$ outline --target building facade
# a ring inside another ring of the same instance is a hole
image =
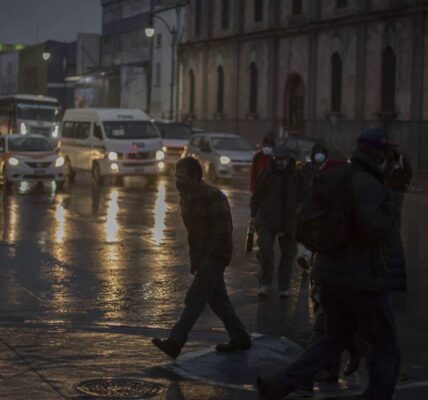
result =
[[[428,126],[428,2],[423,0],[191,0],[188,25],[188,41],[179,49],[182,72],[181,117],[199,127],[210,130],[236,132],[246,135],[253,143],[259,143],[265,131],[274,131],[280,134],[301,134],[323,138],[332,145],[347,153],[353,148],[355,137],[362,128],[373,125],[387,127],[393,141],[399,142],[410,157],[414,168],[421,172],[428,170],[428,136],[424,134]]]
[[[181,43],[186,41],[188,9],[187,2],[179,1],[170,1],[169,4],[163,4],[159,5],[154,9],[153,18],[153,25],[155,33],[153,38],[151,63],[152,67],[151,82],[151,94],[150,115],[154,118],[160,120],[177,120],[179,115],[179,92],[180,72],[178,60],[178,49]]]

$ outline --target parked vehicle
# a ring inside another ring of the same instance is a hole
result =
[[[63,156],[59,155],[54,147],[47,138],[40,135],[11,135],[7,136],[0,136],[0,165],[2,185],[9,190],[14,182],[29,181],[41,182],[48,181],[55,181],[58,186],[62,186],[65,178],[64,168],[65,160]]]
[[[162,149],[166,155],[165,160],[167,170],[168,169],[174,166],[181,157],[185,147],[193,133],[191,127],[187,124],[179,122],[161,122],[159,121],[155,123],[161,134],[163,146]]]
[[[58,100],[54,98],[38,95],[13,95],[0,97],[0,134],[4,135],[13,133],[22,135],[33,134],[39,134],[52,139],[57,139],[59,135],[59,126],[60,108]]]
[[[218,133],[204,133],[200,134],[195,134],[190,140],[185,151],[185,155],[197,158],[211,181],[215,182],[218,178],[227,179],[246,178],[250,172],[252,159],[256,151],[251,144],[244,138],[236,134]]]
[[[94,181],[99,184],[103,183],[106,177],[122,176],[153,176],[159,174],[165,167],[161,139],[158,131],[147,115],[140,110],[128,109],[70,109],[66,111],[61,126],[61,150],[65,157],[66,175],[73,180],[77,170],[91,171]]]

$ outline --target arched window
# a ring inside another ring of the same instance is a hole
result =
[[[195,79],[193,70],[190,70],[189,75],[189,114],[194,115],[195,107]]]
[[[396,55],[392,47],[389,46],[384,49],[382,57],[382,91],[381,95],[382,105],[382,111],[387,112],[395,112],[395,96],[396,74]]]
[[[302,0],[293,0],[292,7],[292,14],[294,15],[298,15],[302,14]]]
[[[217,113],[221,115],[224,111],[224,71],[222,66],[217,67]]]
[[[305,89],[303,79],[297,74],[293,74],[288,78],[285,89],[284,110],[284,125],[287,130],[293,132],[300,132],[304,131],[305,105]]]
[[[261,22],[263,19],[263,0],[254,0],[254,18],[255,22]]]
[[[254,62],[250,64],[250,79],[249,86],[250,90],[249,95],[249,110],[250,114],[257,114],[258,102],[258,71],[256,63],[254,63]]]
[[[194,13],[195,17],[195,35],[199,35],[201,34],[202,18],[202,9],[201,0],[195,0],[195,9]]]
[[[339,53],[335,52],[331,58],[331,111],[337,113],[341,111],[342,97],[342,60]]]
[[[221,19],[222,29],[229,29],[230,21],[230,0],[222,0],[222,10]]]

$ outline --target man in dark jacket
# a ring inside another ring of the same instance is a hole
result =
[[[312,180],[314,176],[322,165],[327,161],[329,153],[327,148],[321,144],[317,143],[313,146],[310,157],[310,160],[301,167],[301,171],[303,184],[302,192],[304,197],[308,194]]]
[[[190,251],[191,272],[194,276],[194,280],[187,293],[185,301],[185,307],[179,320],[173,328],[168,339],[164,340],[153,338],[153,344],[172,358],[177,358],[187,340],[189,333],[207,304],[222,321],[230,337],[229,343],[217,345],[216,349],[220,352],[231,352],[245,350],[251,348],[251,340],[243,324],[236,315],[227,293],[224,280],[224,274],[225,268],[231,260],[232,252],[232,232],[233,228],[230,208],[227,198],[220,190],[202,181],[202,168],[197,160],[187,157],[178,162],[176,168],[176,185],[180,195],[180,205],[182,217],[188,233],[188,240]]]
[[[295,240],[295,234],[297,219],[297,209],[300,192],[300,175],[296,169],[295,162],[285,144],[281,144],[273,149],[273,158],[270,164],[259,176],[256,182],[255,189],[250,202],[251,218],[255,222],[258,238],[260,269],[259,292],[260,297],[266,295],[272,282],[274,266],[274,256],[273,249],[276,238],[280,244],[281,256],[278,268],[278,287],[281,298],[288,298],[293,264],[297,248]]]
[[[271,400],[278,399],[307,383],[319,369],[324,368],[329,361],[329,354],[343,350],[347,338],[352,334],[359,333],[370,351],[366,355],[369,372],[369,387],[366,393],[369,400],[391,400],[395,389],[400,360],[394,317],[389,294],[390,290],[405,290],[405,276],[404,257],[393,207],[389,202],[388,193],[383,181],[383,175],[380,168],[387,148],[387,136],[383,130],[376,128],[369,128],[359,136],[357,149],[352,158],[353,173],[350,188],[353,205],[350,217],[354,225],[354,233],[345,249],[334,255],[317,254],[314,267],[314,279],[320,287],[320,302],[326,313],[327,333],[323,339],[304,353],[297,361],[287,368],[269,376],[259,377],[258,387],[263,398]]]

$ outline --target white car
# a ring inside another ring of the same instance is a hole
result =
[[[165,161],[168,170],[175,165],[182,155],[185,147],[192,135],[192,128],[187,124],[180,122],[165,122],[157,121],[155,124],[160,132],[162,139],[163,148],[162,149],[166,156]]]
[[[185,151],[185,156],[191,156],[199,160],[205,173],[208,174],[209,179],[213,182],[220,178],[229,180],[248,177],[251,169],[252,159],[255,153],[253,146],[243,137],[235,134],[219,133],[203,133],[193,135],[188,144]]]
[[[10,188],[14,182],[29,181],[41,182],[48,181],[55,181],[58,186],[62,186],[65,178],[64,169],[64,158],[58,154],[56,150],[47,138],[40,135],[28,135],[24,136],[18,135],[0,136],[0,159],[1,177],[2,183],[5,188]]]

